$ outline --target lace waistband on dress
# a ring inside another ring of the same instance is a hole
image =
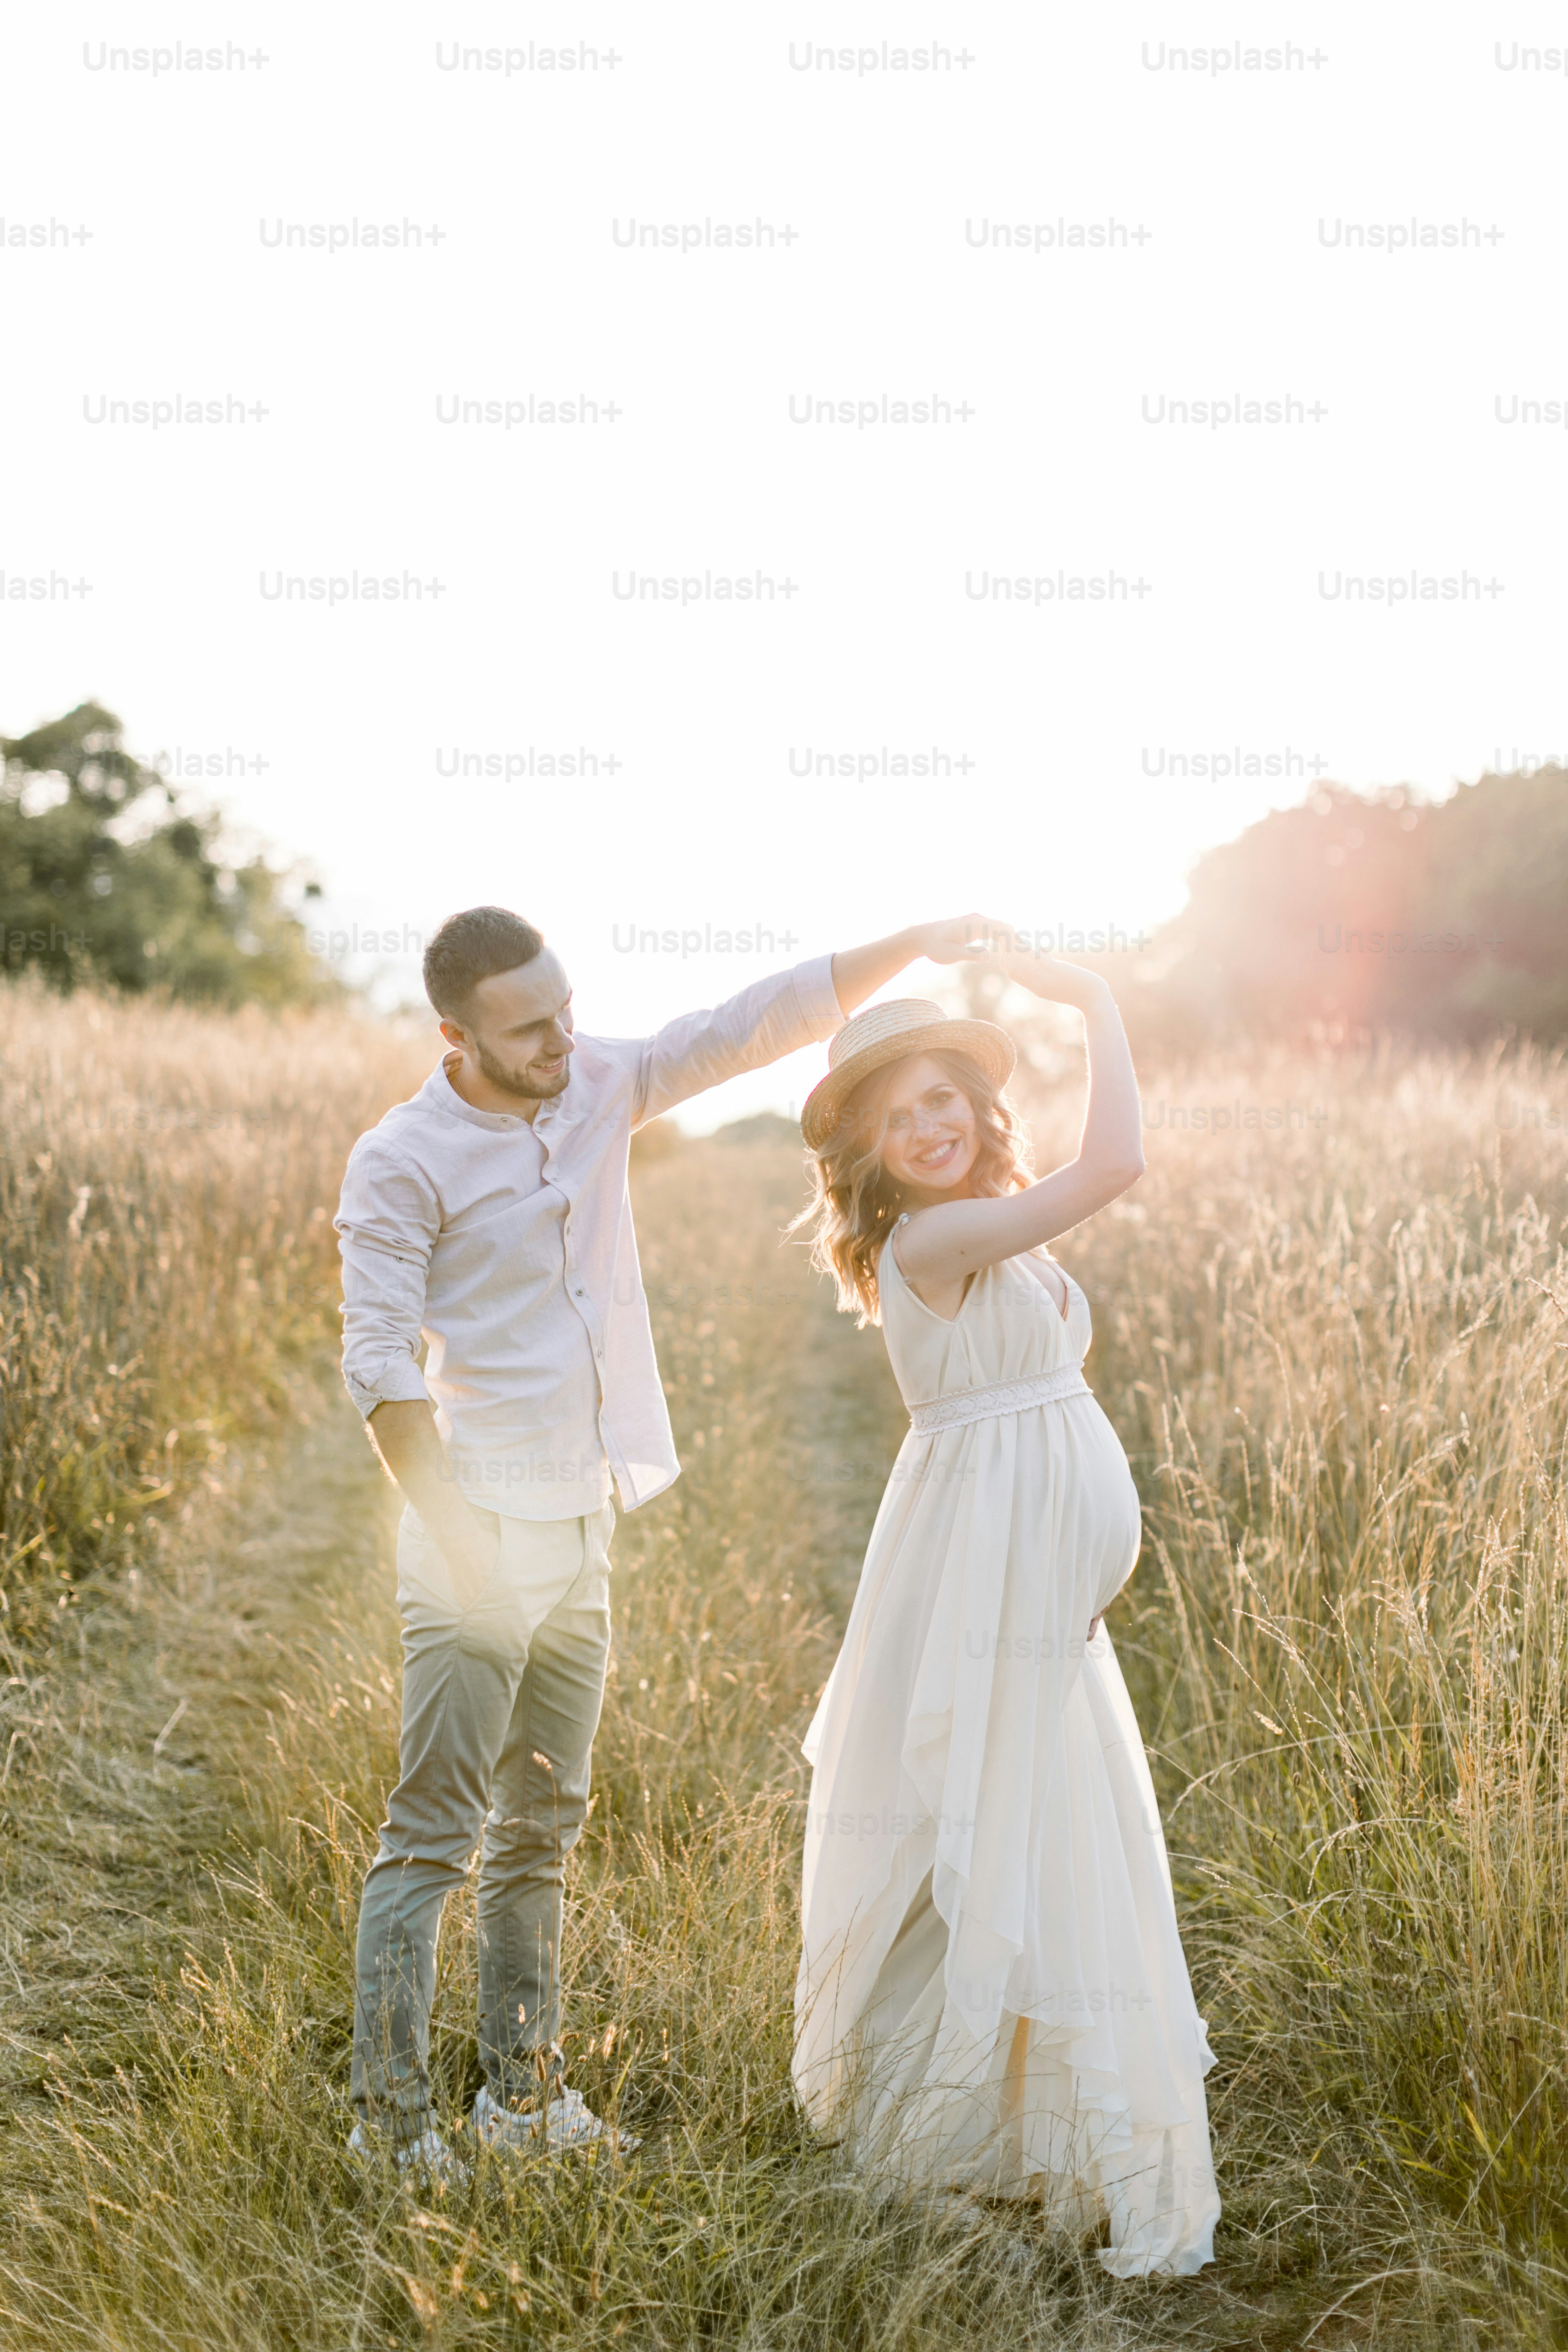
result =
[[[922,1436],[1082,1394],[1091,1394],[1079,1364],[1062,1366],[1050,1372],[1005,1382],[954,1391],[910,1408],[911,1432]]]

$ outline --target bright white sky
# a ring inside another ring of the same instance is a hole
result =
[[[1567,445],[1562,9],[1269,5],[784,8],[479,0],[458,9],[103,4],[16,16],[0,40],[10,105],[1,171],[7,467],[0,572],[92,589],[0,605],[0,730],[16,733],[92,694],[122,714],[134,750],[254,762],[205,788],[279,853],[309,857],[329,892],[322,926],[422,935],[457,906],[499,899],[543,926],[574,973],[582,1026],[636,1033],[788,961],[974,903],[1025,926],[1148,927],[1178,908],[1191,859],[1310,781],[1172,779],[1170,753],[1292,754],[1352,786],[1406,781],[1426,790],[1565,746],[1562,482]],[[763,221],[796,233],[770,250],[624,250],[615,226]],[[583,747],[622,764],[587,783],[441,776],[453,753],[551,754]],[[612,579],[713,573],[797,583],[772,604],[620,602]],[[260,583],[358,572],[444,583],[437,601],[287,604]],[[417,250],[277,250],[278,224],[410,221],[444,234]],[[887,751],[973,761],[938,782],[802,780],[790,760]],[[1124,602],[1007,604],[965,594],[994,573],[1152,583]],[[595,425],[441,423],[437,403],[560,401],[582,394],[621,414]],[[967,403],[967,422],[853,426],[792,422],[791,402]],[[1319,582],[1412,574],[1482,583],[1479,601],[1347,604]],[[731,931],[757,924],[779,938],[777,956],[621,952],[629,930]],[[1198,426],[1144,421],[1166,402],[1234,398],[1320,407],[1306,422]],[[95,423],[103,403],[228,399],[268,414],[219,426]],[[800,1100],[820,1051],[706,1099],[693,1124]],[[112,52],[228,45],[267,62],[213,72],[115,68]],[[1417,223],[1482,238],[1436,249],[1347,250],[1338,225]],[[460,49],[527,50],[596,49],[597,69],[444,70]],[[1237,44],[1296,52],[1289,69],[1173,70],[1163,56]],[[1147,237],[1108,251],[1058,247],[1055,224],[1113,222]],[[933,72],[882,68],[881,49],[938,42],[954,62]],[[1038,252],[978,243],[993,222],[1038,226]],[[800,69],[828,45],[867,50],[872,70]],[[1558,404],[1556,425],[1500,421],[1516,400]],[[71,241],[17,247],[17,223]]]

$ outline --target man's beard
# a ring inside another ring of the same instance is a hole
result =
[[[474,1049],[480,1069],[492,1085],[521,1100],[544,1100],[552,1098],[564,1089],[570,1075],[569,1056],[558,1078],[547,1081],[531,1081],[526,1074],[518,1075],[500,1064],[479,1039],[474,1039]]]

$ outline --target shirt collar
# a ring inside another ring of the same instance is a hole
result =
[[[433,1110],[490,1131],[511,1133],[521,1128],[531,1129],[543,1144],[549,1133],[573,1123],[581,1104],[572,1098],[578,1089],[571,1082],[562,1094],[543,1100],[532,1122],[519,1114],[489,1112],[468,1104],[452,1084],[447,1071],[460,1057],[454,1052],[443,1055],[422,1087],[420,1097]]]
[[[494,1132],[512,1133],[520,1128],[528,1128],[532,1124],[518,1114],[500,1113],[483,1110],[469,1104],[456,1091],[447,1074],[449,1066],[460,1058],[454,1053],[442,1055],[422,1088],[420,1097],[436,1113]]]

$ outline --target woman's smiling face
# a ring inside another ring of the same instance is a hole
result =
[[[896,1065],[884,1099],[881,1157],[885,1170],[904,1194],[927,1205],[962,1192],[980,1153],[980,1138],[973,1104],[938,1060],[922,1054]]]

